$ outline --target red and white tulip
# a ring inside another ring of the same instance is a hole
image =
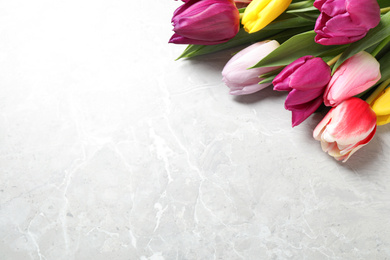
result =
[[[347,161],[351,155],[364,146],[372,139],[376,131],[376,115],[367,102],[355,97],[349,99],[344,101],[337,106],[332,108],[314,130],[313,137],[321,142],[322,150],[338,160]]]

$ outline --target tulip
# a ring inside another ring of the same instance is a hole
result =
[[[344,101],[337,106],[332,108],[314,130],[313,137],[317,140],[321,141],[322,150],[338,160],[347,161],[353,153],[368,143],[373,137],[376,131],[376,116],[374,111],[370,107],[367,102],[355,97],[353,97],[345,101]]]
[[[331,78],[331,68],[320,58],[312,56],[304,56],[287,65],[273,80],[274,90],[281,91],[289,91],[288,97],[286,99],[284,107],[292,112],[292,127],[297,126],[310,116],[314,112],[317,110],[322,103],[323,99],[322,97],[326,86]]]
[[[390,90],[388,89],[387,89],[382,92],[380,96],[376,98],[376,100],[371,104],[372,108],[376,114],[377,116],[377,125],[383,125],[389,123],[390,123]]]
[[[380,13],[380,9],[377,0],[316,0],[313,5],[322,12],[317,19],[314,30],[317,34],[315,38],[316,42],[323,45],[338,45],[351,43],[363,38],[370,29],[376,27],[379,23],[381,18]]]
[[[361,93],[373,86],[381,77],[379,62],[371,55],[367,52],[361,51],[345,61],[337,68],[325,90],[324,97],[324,104],[327,106],[336,106],[343,101],[351,97]]]
[[[247,6],[243,15],[242,22],[244,28],[247,32],[252,33],[259,31],[270,23],[286,10],[290,4],[292,0],[254,0]]]
[[[183,44],[214,45],[226,42],[234,37],[239,30],[240,24],[240,17],[239,12],[233,0],[190,0],[186,2],[175,11],[172,19],[172,23],[174,27],[174,34],[169,41],[170,43]]]
[[[271,83],[258,84],[258,83],[264,79],[258,77],[280,67],[264,67],[247,69],[256,64],[263,58],[280,46],[278,42],[274,40],[270,41],[265,41],[256,43],[249,46],[239,52],[230,59],[225,66],[222,71],[223,80],[230,89],[230,94],[235,95],[242,95],[254,93],[270,85]]]

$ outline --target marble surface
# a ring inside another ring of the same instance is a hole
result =
[[[232,97],[221,80],[220,72],[233,51],[228,51],[191,60],[174,61],[186,46],[167,44],[172,32],[170,21],[172,13],[182,3],[174,1],[77,0],[59,1],[37,0],[0,1],[0,260],[111,259],[115,260],[144,259],[158,260],[167,259],[390,259],[390,174],[389,170],[390,126],[380,126],[373,141],[359,151],[347,163],[340,163],[321,151],[319,143],[312,138],[312,130],[324,115],[317,113],[292,130],[290,113],[283,108],[285,93],[276,93],[270,88],[246,97]]]

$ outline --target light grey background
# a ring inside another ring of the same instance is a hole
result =
[[[271,88],[247,97],[232,97],[221,80],[220,72],[233,51],[229,51],[192,60],[173,61],[186,47],[166,44],[172,34],[170,21],[173,11],[182,3],[174,1],[82,0],[52,1],[0,0],[0,260],[45,259],[49,260],[72,259],[80,260],[181,259],[390,259],[390,175],[389,170],[390,126],[379,127],[373,141],[344,164],[323,153],[318,142],[312,138],[312,131],[324,115],[315,114],[297,128],[291,129],[291,114],[282,107],[287,93],[274,92]]]

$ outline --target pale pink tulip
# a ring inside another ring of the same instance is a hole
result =
[[[271,85],[272,83],[259,84],[263,79],[258,77],[261,75],[276,69],[280,67],[264,67],[248,69],[257,64],[260,60],[279,47],[279,43],[274,40],[271,41],[264,41],[253,44],[242,50],[231,58],[222,70],[223,80],[230,89],[230,94],[235,95],[241,95],[250,94],[261,90]]]
[[[376,131],[376,115],[367,102],[355,97],[353,97],[344,101],[337,106],[332,108],[314,130],[313,137],[317,140],[321,141],[322,150],[338,160],[347,161],[353,153],[368,143],[373,137]]]
[[[337,68],[325,90],[324,97],[324,104],[327,106],[336,106],[345,100],[361,93],[373,86],[381,77],[379,62],[369,53],[361,51],[345,61]]]

